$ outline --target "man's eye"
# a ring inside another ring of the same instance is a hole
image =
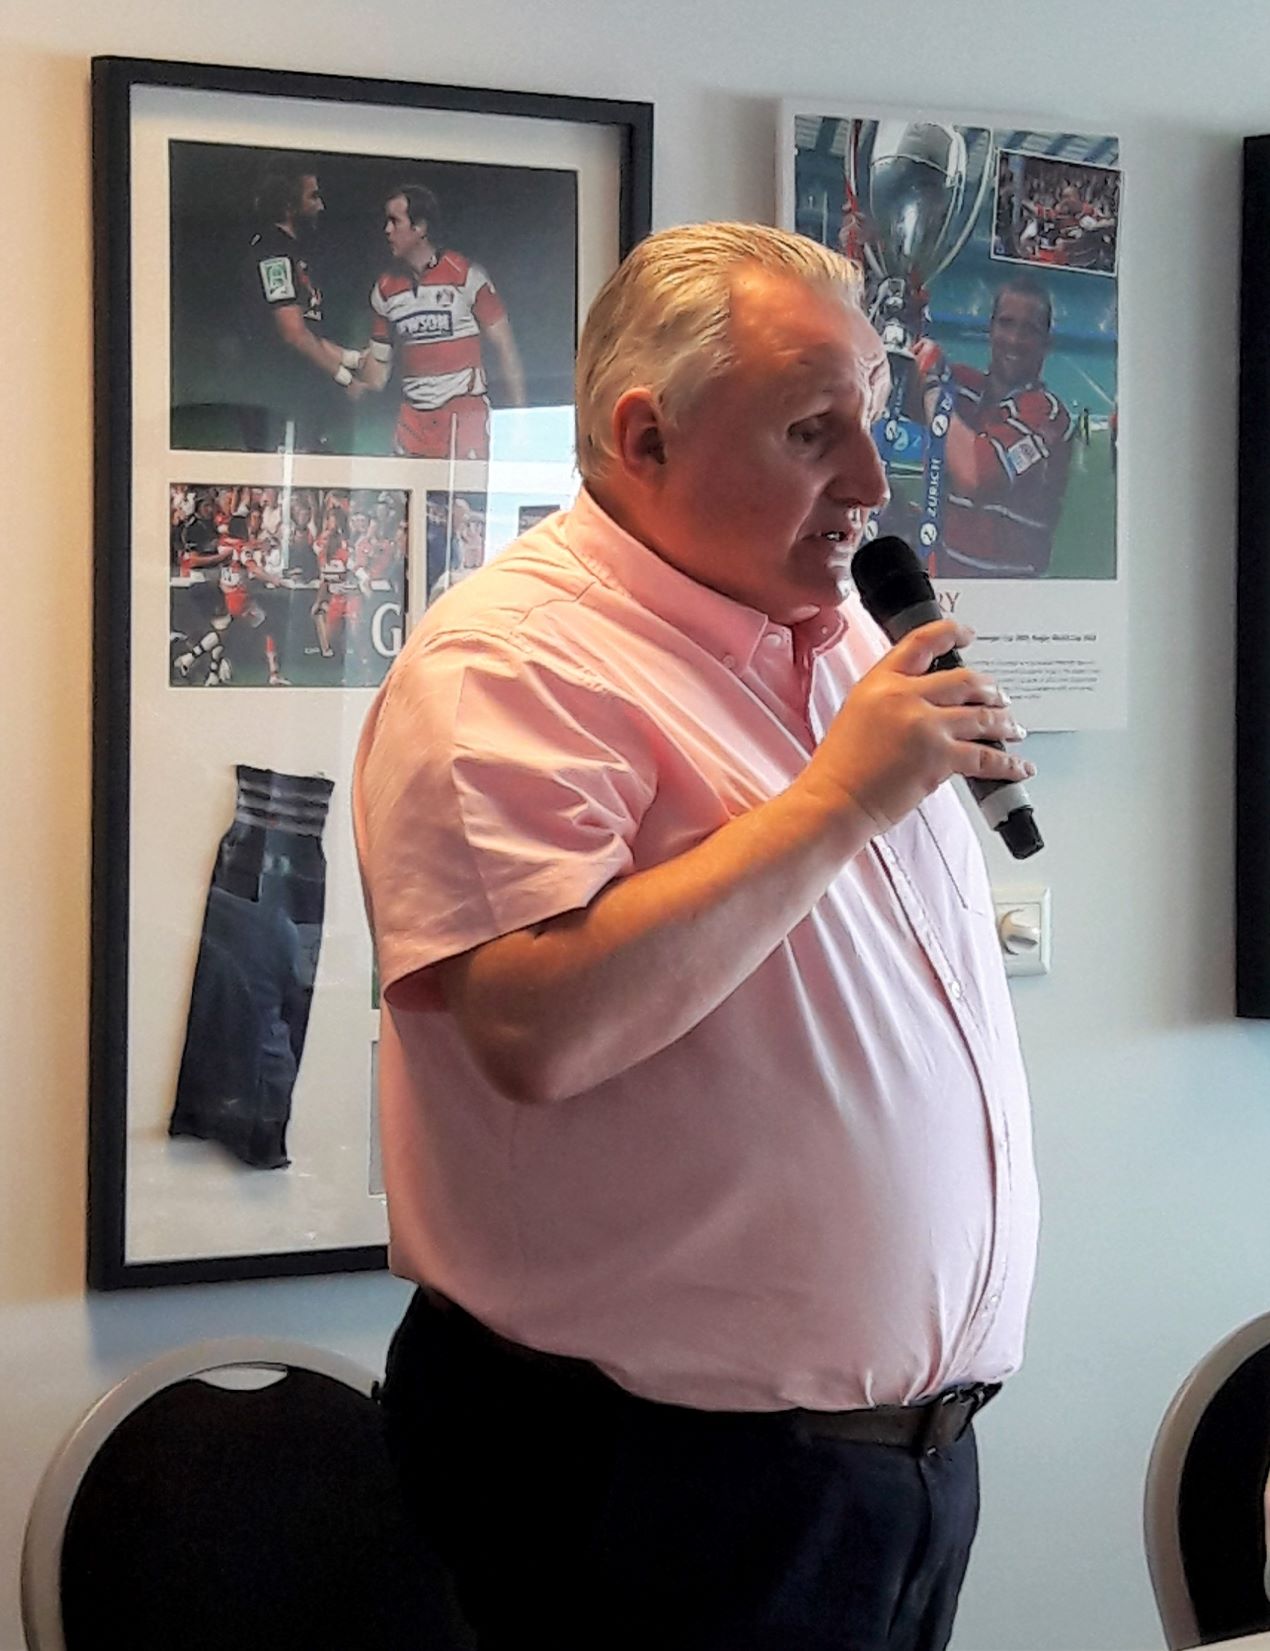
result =
[[[819,420],[805,420],[790,426],[790,439],[796,444],[806,446],[813,446],[821,440],[824,432],[823,422]]]

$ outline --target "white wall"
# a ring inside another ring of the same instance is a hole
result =
[[[772,100],[781,94],[1049,116],[1055,126],[1123,132],[1128,173],[1121,404],[1126,527],[1134,565],[1130,732],[1035,739],[1055,917],[1054,974],[1017,990],[1033,1081],[1046,1218],[1029,1362],[984,1424],[985,1518],[958,1634],[959,1651],[1123,1651],[1160,1644],[1140,1553],[1139,1492],[1153,1428],[1178,1380],[1214,1339],[1270,1303],[1270,1029],[1231,1020],[1231,731],[1238,135],[1270,127],[1270,12],[1253,0],[1168,8],[1138,0],[952,0],[903,8],[814,0],[788,3],[556,0],[548,13],[518,0],[384,0],[265,8],[249,0],[137,0],[116,8],[78,0],[0,0],[0,200],[5,249],[0,276],[0,468],[7,511],[0,651],[0,771],[5,775],[0,982],[0,1649],[19,1646],[15,1572],[25,1507],[46,1456],[78,1411],[116,1376],[156,1351],[197,1335],[267,1330],[318,1340],[375,1363],[405,1292],[377,1277],[146,1292],[86,1300],[82,1287],[89,810],[90,358],[88,59],[94,52],[189,58],[652,99],[657,105],[655,221],[772,214]],[[43,535],[33,544],[11,530],[35,519]]]

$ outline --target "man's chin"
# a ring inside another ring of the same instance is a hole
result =
[[[844,573],[840,586],[814,596],[809,592],[800,599],[792,598],[786,603],[780,604],[780,612],[772,611],[768,615],[774,622],[788,626],[802,624],[826,612],[836,612],[849,593],[850,583]]]

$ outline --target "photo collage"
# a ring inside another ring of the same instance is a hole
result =
[[[794,118],[794,228],[847,254],[862,271],[866,310],[887,348],[893,392],[875,433],[893,495],[877,531],[897,533],[920,546],[934,580],[1114,582],[1117,578],[1116,483],[1118,420],[1117,262],[1122,185],[1118,140],[1107,135],[974,126],[925,119],[873,119],[799,114]],[[985,437],[997,462],[981,461],[976,437]]]
[[[152,992],[133,1004],[134,1025],[154,1018],[156,1056],[135,1109],[133,1175],[152,1191],[137,1254],[172,1231],[177,1200],[215,1220],[234,1210],[244,1250],[291,1246],[303,1217],[287,1194],[276,1241],[249,1220],[234,1185],[248,1171],[299,1172],[300,1208],[346,1174],[349,1140],[362,1141],[361,1192],[378,1209],[366,1236],[382,1238],[382,1182],[373,1122],[378,1006],[361,914],[350,820],[352,759],[358,729],[414,622],[527,528],[568,502],[572,467],[571,377],[577,321],[577,176],[573,171],[172,139],[168,142],[170,310],[165,508],[167,653],[161,698],[133,729],[172,767],[196,752],[206,817],[147,855],[155,906],[188,913],[190,970],[163,983],[164,1019]],[[360,1236],[355,1220],[324,1235],[342,1244]],[[360,1127],[336,1110],[357,1093]],[[211,1234],[189,1234],[191,1249],[212,1248]],[[221,689],[213,701],[189,698],[187,689]]]
[[[560,480],[569,468],[572,358],[577,324],[577,177],[566,171],[175,141],[170,144],[171,230],[170,446],[175,453],[273,455],[278,475],[252,485],[222,462],[197,483],[188,464],[170,478],[171,685],[376,687],[421,608],[566,499]]]
[[[1119,286],[1125,179],[1117,135],[1009,122],[991,126],[932,116],[813,110],[789,103],[785,108],[781,221],[849,257],[859,269],[865,309],[887,352],[890,391],[871,432],[887,473],[889,499],[869,531],[901,538],[915,547],[943,610],[974,625],[977,664],[1002,684],[1034,733],[1122,727],[1128,714],[1126,657],[1128,614],[1127,543],[1120,524]]]

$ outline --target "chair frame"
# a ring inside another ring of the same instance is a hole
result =
[[[1217,1391],[1247,1360],[1270,1343],[1270,1317],[1269,1313],[1256,1317],[1227,1336],[1200,1360],[1178,1389],[1157,1430],[1147,1470],[1144,1504],[1144,1533],[1147,1562],[1156,1603],[1170,1651],[1199,1646],[1202,1639],[1187,1584],[1180,1539],[1178,1498],[1185,1460],[1201,1418]]]
[[[21,1560],[21,1615],[29,1651],[66,1651],[61,1598],[61,1565],[64,1537],[74,1498],[101,1445],[128,1416],[158,1393],[180,1381],[235,1369],[253,1369],[279,1372],[301,1369],[328,1376],[370,1397],[375,1382],[370,1372],[346,1357],[305,1343],[270,1337],[231,1337],[210,1339],[176,1348],[151,1360],[121,1379],[91,1407],[68,1433],[52,1457],[37,1488],[27,1522]]]

